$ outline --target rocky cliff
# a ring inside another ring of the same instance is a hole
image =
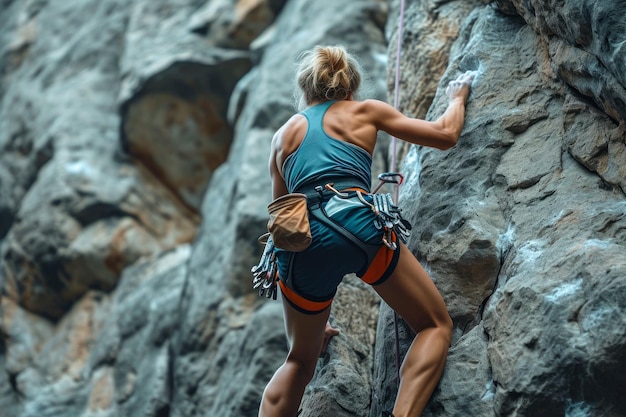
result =
[[[262,388],[286,353],[280,304],[257,296],[250,288],[250,269],[262,251],[255,238],[264,231],[270,194],[266,163],[271,135],[293,112],[293,65],[299,53],[317,44],[343,44],[360,58],[368,78],[363,96],[386,100],[393,94],[400,2],[377,0],[74,0],[1,0],[0,5],[0,281],[0,408],[6,417],[130,417],[255,416]],[[618,1],[565,0],[407,0],[400,63],[400,109],[411,115],[432,120],[444,111],[446,83],[468,68],[479,71],[468,103],[465,128],[458,145],[448,151],[398,145],[398,157],[407,181],[399,188],[399,200],[414,229],[408,245],[428,270],[447,303],[456,328],[445,373],[424,415],[429,416],[521,416],[614,417],[626,415],[626,255],[626,3]],[[357,279],[347,276],[333,305],[332,322],[343,331],[333,339],[303,400],[303,417],[376,417],[393,402],[396,384],[394,315]],[[375,156],[376,174],[389,168],[389,138],[381,136]],[[397,332],[400,357],[412,335],[400,319]]]

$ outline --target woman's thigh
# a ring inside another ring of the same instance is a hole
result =
[[[412,253],[404,244],[400,244],[399,250],[401,251],[397,266],[389,278],[382,284],[373,286],[374,289],[392,309],[393,309],[411,326],[414,331],[418,332],[427,327],[440,326],[451,326],[451,321],[444,300],[428,274]]]
[[[330,306],[320,313],[314,314],[307,314],[296,310],[283,296],[282,299],[286,332],[289,345],[289,353],[288,360],[291,360],[314,367],[320,354],[325,332],[326,324],[331,310]]]

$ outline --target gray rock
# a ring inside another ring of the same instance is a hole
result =
[[[465,128],[458,145],[448,152],[412,147],[402,166],[409,177],[399,199],[416,226],[412,242],[420,259],[424,262],[447,302],[456,328],[447,368],[426,415],[489,415],[556,415],[572,413],[622,415],[625,407],[618,392],[623,379],[605,365],[623,366],[623,337],[607,333],[591,341],[582,322],[615,329],[614,314],[623,314],[624,263],[618,253],[624,249],[623,176],[617,167],[624,153],[624,138],[618,106],[623,89],[609,69],[602,69],[587,58],[594,49],[585,50],[553,36],[540,22],[551,19],[548,9],[535,9],[536,19],[523,14],[530,24],[503,16],[489,7],[478,8],[469,16],[451,52],[451,62],[441,84],[440,93],[447,82],[465,69],[479,69],[467,108]],[[445,98],[437,95],[427,117],[436,118],[445,108]],[[610,302],[597,304],[590,300],[605,299],[605,288],[611,288]],[[566,70],[575,64],[578,72]],[[592,100],[582,100],[579,91]]]
[[[169,1],[136,2],[133,7],[125,37],[124,53],[121,58],[121,72],[123,76],[119,97],[121,109],[121,140],[123,148],[147,169],[193,211],[198,211],[213,171],[226,159],[233,136],[232,127],[226,119],[229,98],[236,83],[251,67],[250,55],[246,52],[219,48],[209,45],[187,26],[197,1],[182,1],[175,5]],[[229,5],[230,10],[233,14],[235,5]]]
[[[206,3],[192,16],[189,26],[194,33],[204,36],[209,44],[219,47],[233,49],[246,49],[271,25],[286,3],[286,0],[258,0],[243,2],[232,0],[215,0]]]

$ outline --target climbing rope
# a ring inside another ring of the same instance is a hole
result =
[[[400,74],[400,69],[402,46],[404,26],[405,4],[405,0],[400,0],[400,6],[398,31],[394,90],[394,107],[399,110]],[[393,196],[394,203],[398,205],[398,189],[404,178],[400,173],[396,173],[396,167],[397,139],[394,135],[391,139],[391,160],[390,173],[381,174],[380,179],[386,175],[388,179],[392,180],[396,179],[394,176],[397,176],[397,182],[395,183]],[[396,365],[396,374],[397,388],[399,388],[400,378],[400,357],[399,334],[398,315],[394,310],[395,353]]]
[[[400,74],[400,69],[404,24],[405,4],[405,0],[400,0],[400,6],[399,19],[398,36],[396,60],[395,72],[394,95],[394,107],[399,110]],[[396,166],[397,138],[393,136],[391,146],[392,150],[391,161],[391,171],[395,173]],[[398,187],[393,187],[397,190]]]

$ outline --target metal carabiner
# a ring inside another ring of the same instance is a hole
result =
[[[378,175],[379,183],[375,189],[374,189],[373,193],[375,193],[381,188],[383,184],[393,184],[400,185],[404,182],[404,177],[401,173],[397,172],[385,172]]]

